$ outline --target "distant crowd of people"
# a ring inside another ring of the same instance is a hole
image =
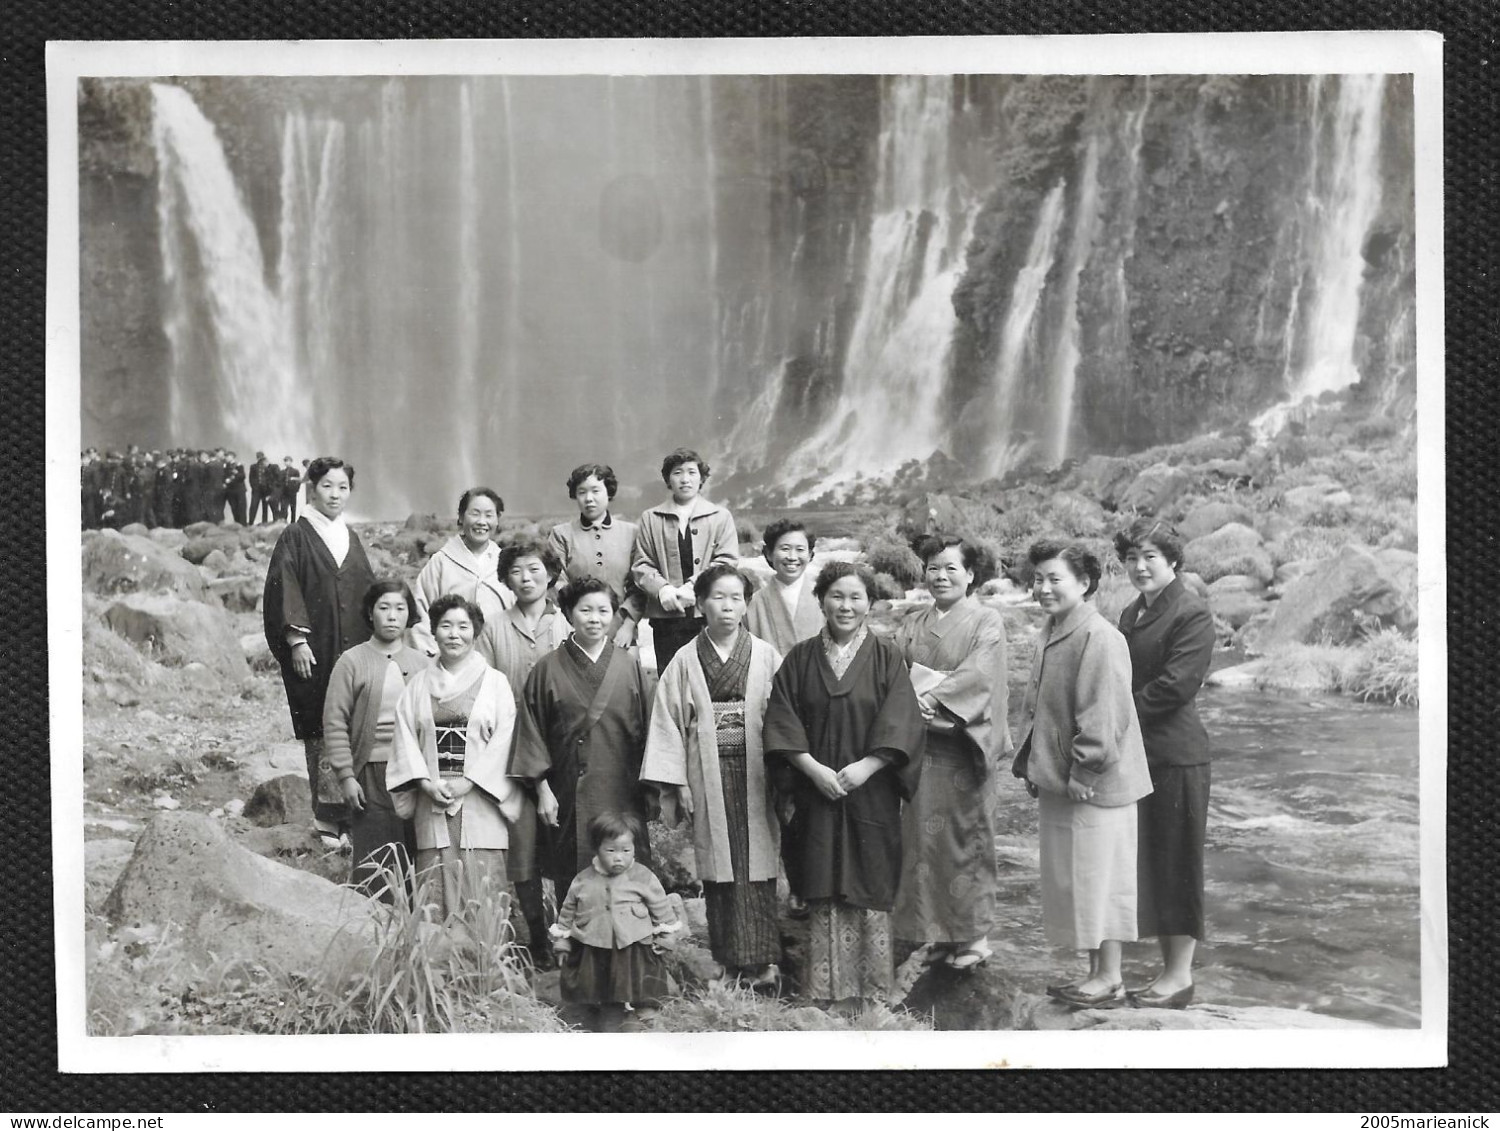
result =
[[[132,443],[123,454],[113,450],[102,453],[92,446],[81,453],[81,508],[83,529],[118,529],[137,523],[150,527],[183,527],[200,522],[222,523],[227,516],[241,525],[296,520],[297,498],[310,460],[285,456],[279,465],[268,461],[264,452],[257,452],[255,462],[246,467],[233,452],[222,448],[145,451]]]

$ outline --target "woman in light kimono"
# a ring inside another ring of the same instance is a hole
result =
[[[416,840],[418,879],[438,876],[444,917],[455,915],[468,899],[505,890],[509,826],[520,814],[520,789],[505,773],[512,741],[516,710],[514,696],[504,675],[490,667],[473,648],[475,632],[483,626],[483,615],[474,604],[455,594],[436,599],[429,610],[430,628],[439,648],[438,661],[413,677],[397,704],[395,739],[385,781],[394,798],[403,793],[412,812]]]
[[[933,605],[911,615],[899,625],[895,639],[910,667],[927,733],[925,762],[915,794],[903,812],[903,864],[891,930],[898,939],[933,944],[925,962],[963,971],[985,963],[991,954],[986,938],[997,922],[998,864],[995,851],[996,765],[1012,749],[1007,726],[1006,638],[1003,617],[971,596],[979,554],[974,546],[958,538],[928,538],[919,548]]]
[[[458,515],[460,531],[446,542],[424,565],[412,587],[417,606],[418,622],[413,628],[409,644],[431,656],[439,652],[428,628],[428,614],[431,604],[443,595],[456,594],[477,605],[484,616],[491,617],[513,603],[513,597],[498,579],[499,549],[493,540],[505,508],[502,498],[489,487],[477,487],[464,492],[459,501]]]
[[[742,628],[748,583],[735,567],[721,563],[705,570],[693,581],[698,609],[707,626],[690,645],[679,650],[664,670],[656,692],[641,776],[661,791],[663,820],[676,825],[678,810],[691,818],[698,878],[703,881],[711,951],[723,977],[731,971],[748,976],[753,987],[775,987],[781,950],[776,891],[780,828],[771,798],[761,735],[762,721],[780,657],[772,647]]]
[[[823,611],[812,592],[812,577],[807,573],[816,541],[801,522],[781,518],[768,525],[764,531],[763,554],[775,572],[771,583],[764,586],[750,599],[744,621],[746,628],[754,635],[771,644],[779,655],[786,655],[795,643],[817,635],[824,625]]]
[[[515,595],[515,604],[488,617],[476,645],[477,652],[506,677],[518,702],[528,676],[538,661],[555,650],[566,639],[571,627],[548,595],[562,568],[548,546],[533,541],[512,544],[500,553],[500,578],[507,590]],[[533,965],[545,970],[554,959],[549,945],[537,846],[539,835],[535,802],[523,790],[520,817],[512,824],[507,866],[528,929]]]

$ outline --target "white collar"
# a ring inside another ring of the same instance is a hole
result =
[[[350,543],[350,532],[342,514],[335,518],[330,518],[314,507],[309,506],[304,512],[302,517],[307,521],[327,547],[338,566],[342,566],[348,552]]]

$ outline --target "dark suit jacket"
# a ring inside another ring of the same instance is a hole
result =
[[[1216,637],[1209,608],[1204,599],[1188,591],[1178,576],[1149,608],[1140,596],[1122,612],[1119,625],[1128,642],[1132,663],[1132,689],[1150,766],[1203,764],[1210,760],[1209,738],[1196,710],[1195,697],[1210,667]]]

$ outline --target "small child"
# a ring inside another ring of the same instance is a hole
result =
[[[588,1006],[589,1029],[596,1032],[641,1030],[643,1013],[654,1012],[657,1000],[667,992],[667,981],[659,950],[682,927],[659,880],[647,867],[635,861],[635,847],[645,836],[639,819],[632,814],[606,811],[595,816],[587,826],[588,841],[595,854],[588,868],[579,873],[570,886],[555,925],[550,929],[561,968],[561,993],[564,1004]]]

